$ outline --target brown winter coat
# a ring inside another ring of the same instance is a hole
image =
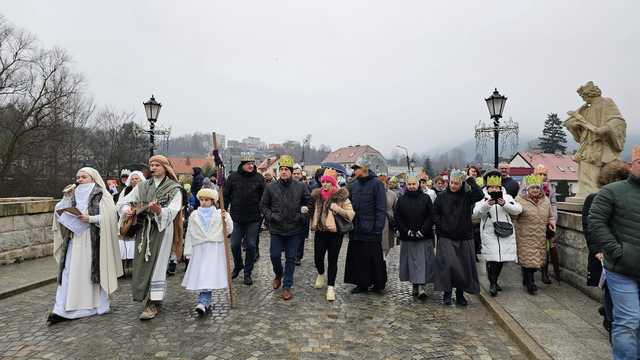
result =
[[[541,268],[544,264],[546,256],[546,230],[549,224],[554,222],[554,216],[550,202],[546,196],[539,200],[537,204],[526,194],[520,195],[515,199],[521,205],[523,209],[522,213],[518,216],[516,224],[516,239],[518,263],[522,266],[528,268]]]
[[[320,191],[322,189],[314,189],[311,194],[311,196],[314,200],[314,209],[310,225],[311,230],[314,231],[337,232],[337,226],[335,220],[335,214],[330,208],[333,203],[337,204],[339,207],[337,214],[350,221],[352,221],[355,215],[352,205],[349,199],[349,191],[345,188],[341,188],[326,201],[323,200]]]

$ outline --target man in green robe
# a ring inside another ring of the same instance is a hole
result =
[[[137,216],[136,222],[138,227],[135,239],[135,255],[132,280],[133,301],[145,302],[144,310],[140,316],[140,320],[148,320],[154,318],[158,312],[158,305],[164,298],[166,290],[166,274],[173,240],[174,222],[182,207],[182,197],[179,184],[169,160],[160,154],[150,158],[149,165],[153,177],[139,184],[125,197],[124,205],[119,209],[121,216]]]

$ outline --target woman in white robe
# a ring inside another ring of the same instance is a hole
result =
[[[50,325],[61,321],[102,314],[109,311],[109,295],[117,289],[117,278],[122,275],[117,238],[117,214],[113,200],[98,172],[91,168],[81,168],[76,175],[77,186],[70,186],[65,189],[64,197],[55,207],[53,228],[54,232],[54,256],[59,265],[58,285],[54,307],[47,320]],[[77,216],[65,210],[74,208],[79,212]],[[96,251],[100,256],[94,256]]]

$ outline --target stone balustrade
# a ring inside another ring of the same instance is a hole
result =
[[[586,286],[587,270],[588,249],[584,238],[582,224],[582,215],[579,213],[562,210],[558,212],[557,236],[559,256],[562,270],[561,277],[562,280],[578,288],[588,295],[599,300],[601,297],[601,292],[598,288]],[[552,273],[551,266],[550,273]]]
[[[52,226],[54,205],[59,201],[52,198],[44,198],[29,197],[25,198],[0,198],[0,265],[10,264],[24,260],[52,255],[53,245]]]

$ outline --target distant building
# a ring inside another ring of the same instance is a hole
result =
[[[227,145],[228,148],[241,148],[242,146],[241,142],[236,140],[228,140]]]
[[[573,159],[572,155],[558,154],[551,154],[536,152],[517,152],[510,161],[511,170],[511,174],[515,179],[520,180],[525,176],[532,174],[535,167],[541,164],[545,166],[548,170],[548,179],[556,185],[560,182],[567,182],[569,189],[569,193],[576,194],[578,190],[578,179],[577,175],[578,165]]]
[[[265,146],[264,142],[262,142],[260,138],[256,137],[250,137],[244,138],[242,141],[243,148],[247,150],[256,151],[256,150],[265,148]]]
[[[372,163],[371,170],[378,174],[388,174],[388,167],[384,156],[374,148],[368,145],[357,145],[340,148],[336,150],[328,155],[322,162],[334,162],[342,164],[345,168],[350,169],[353,164],[359,159],[366,156],[370,158]]]
[[[226,136],[223,134],[217,134],[216,132],[216,134],[218,145],[219,148],[222,149],[226,148]]]

